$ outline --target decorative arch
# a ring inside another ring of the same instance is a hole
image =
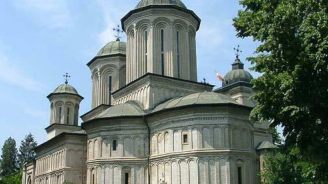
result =
[[[158,28],[158,27],[162,27],[160,26],[164,25],[166,26],[171,25],[172,21],[170,19],[163,17],[158,17],[160,18],[156,18],[153,22],[153,25]]]
[[[237,159],[236,163],[236,167],[237,171],[236,170],[237,176],[236,175],[237,184],[241,184],[245,183],[246,179],[245,170],[245,162],[241,159]]]
[[[187,30],[188,28],[187,22],[186,24],[184,21],[180,20],[176,19],[178,20],[174,20],[173,24],[176,29],[179,28],[181,30]]]
[[[63,124],[63,120],[62,119],[64,110],[63,107],[64,109],[63,105],[64,107],[64,102],[60,101],[59,101],[55,103],[55,122],[61,124]]]
[[[131,168],[129,167],[123,167],[122,170],[122,183],[125,184],[131,184]]]
[[[32,184],[31,176],[28,176],[27,183],[28,184]]]
[[[92,168],[90,174],[90,184],[97,184],[97,178],[96,169],[94,168]]]
[[[135,27],[136,26],[132,25],[130,26],[126,29],[127,31],[126,30],[127,38],[134,38],[135,34]]]
[[[138,22],[137,23],[135,27],[135,29],[139,31],[140,30],[144,30],[149,28],[151,23],[149,19],[144,19]]]

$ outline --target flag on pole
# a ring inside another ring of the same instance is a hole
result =
[[[224,81],[224,79],[217,71],[216,76],[216,78],[221,81]]]

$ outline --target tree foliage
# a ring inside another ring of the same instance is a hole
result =
[[[238,37],[251,37],[255,40],[261,42],[256,51],[257,55],[248,59],[254,64],[254,69],[264,75],[253,81],[254,88],[259,92],[254,97],[258,104],[252,112],[252,117],[257,120],[268,120],[273,122],[273,126],[281,124],[284,128],[284,134],[286,137],[286,145],[290,147],[296,145],[299,149],[303,159],[312,163],[317,168],[316,175],[317,179],[328,181],[328,161],[327,157],[328,147],[328,42],[328,5],[327,0],[241,0],[240,3],[244,8],[240,11],[234,21]]]
[[[282,149],[278,150],[274,152],[267,153],[265,159],[265,167],[264,171],[262,171],[261,175],[262,183],[265,184],[310,184],[314,183],[315,168],[310,164],[306,162],[300,160],[299,156],[296,154],[291,154],[291,152],[296,153],[298,149],[294,148],[294,151],[289,152]]]
[[[19,149],[18,160],[20,167],[21,167],[26,163],[33,161],[35,158],[35,151],[33,149],[37,146],[37,142],[34,139],[33,135],[31,133],[27,135],[24,140],[21,141],[21,145]]]
[[[22,180],[22,176],[20,172],[16,172],[16,173],[6,176],[1,179],[0,180],[0,184],[20,184]]]
[[[17,170],[17,155],[16,142],[14,139],[10,138],[8,138],[5,142],[2,149],[2,157],[1,155],[2,161],[2,165],[1,163],[2,169],[1,176],[7,176],[12,174],[16,172]]]

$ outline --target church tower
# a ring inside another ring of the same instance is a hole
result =
[[[125,85],[126,67],[125,69],[126,53],[126,43],[119,40],[119,35],[117,35],[116,41],[110,42],[103,47],[98,53],[96,57],[95,57],[87,64],[91,71],[92,85],[92,109],[93,109],[101,105],[112,105],[112,92],[116,91]],[[120,31],[119,28],[113,30]]]
[[[51,139],[60,134],[64,132],[72,132],[82,130],[78,125],[80,103],[83,99],[74,87],[68,84],[68,78],[69,78],[68,74],[65,74],[66,79],[65,83],[57,87],[52,93],[47,96],[51,104],[51,110],[50,125],[46,129],[48,135],[48,139]]]
[[[179,0],[141,0],[135,9],[129,12],[126,16],[122,18],[122,26],[127,35],[127,49],[126,80],[127,84],[139,78],[147,73],[151,73],[171,77],[193,81],[197,81],[196,48],[196,41],[195,43],[196,32],[200,25],[200,18],[192,11],[187,9],[185,5]]]
[[[222,87],[216,90],[215,91],[215,92],[219,92],[231,97],[232,98],[236,100],[239,104],[248,106],[253,107],[255,106],[255,102],[250,98],[254,95],[254,92],[252,88],[251,81],[253,77],[249,72],[244,69],[244,65],[241,61],[239,57],[241,51],[239,49],[239,45],[237,49],[234,49],[238,52],[236,54],[236,58],[232,65],[232,69],[225,75],[223,80],[222,83]]]

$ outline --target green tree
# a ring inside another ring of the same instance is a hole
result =
[[[30,162],[34,160],[36,155],[34,150],[33,149],[37,146],[37,142],[34,139],[33,135],[30,132],[25,138],[25,139],[21,141],[21,145],[19,149],[18,160],[20,166],[22,169],[22,166],[26,163]]]
[[[2,178],[1,180],[0,178],[0,184],[20,184],[22,180],[22,176],[20,172],[15,172],[17,173],[12,174]]]
[[[244,8],[240,11],[234,21],[234,25],[237,31],[238,37],[251,37],[260,43],[256,51],[256,56],[248,58],[253,64],[256,71],[264,74],[253,82],[254,89],[258,91],[254,98],[257,102],[257,106],[253,110],[251,115],[256,120],[261,120],[272,121],[274,126],[281,124],[284,128],[285,142],[287,147],[291,147],[295,145],[300,149],[300,153],[305,161],[309,161],[317,167],[315,179],[323,181],[328,181],[328,161],[327,157],[328,147],[328,41],[328,5],[327,0],[241,0],[240,3]]]
[[[264,184],[295,184],[304,183],[304,182],[301,178],[301,176],[300,171],[296,168],[294,166],[290,158],[285,155],[281,153],[275,153],[277,154],[270,153],[272,154],[268,154],[265,160],[265,168],[263,172],[261,174],[261,178]]]
[[[269,130],[272,135],[273,139],[273,143],[276,145],[281,145],[282,143],[282,139],[277,130],[277,128],[273,127],[272,126]]]
[[[1,176],[7,176],[12,174],[16,172],[17,170],[17,155],[16,142],[13,138],[9,137],[5,142],[2,149],[2,157],[1,155],[2,161],[2,169]]]

